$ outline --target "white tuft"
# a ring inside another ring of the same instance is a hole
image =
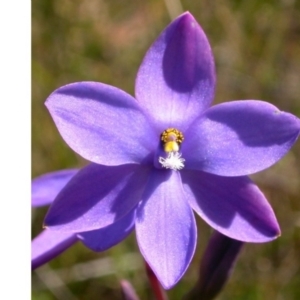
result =
[[[159,163],[165,168],[175,170],[180,170],[184,167],[184,163],[185,159],[183,158],[181,158],[181,153],[177,152],[170,152],[167,158],[159,157]]]

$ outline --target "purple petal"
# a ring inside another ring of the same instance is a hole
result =
[[[45,221],[46,226],[66,231],[80,232],[89,231],[105,227],[117,221],[130,212],[137,204],[141,199],[148,177],[149,169],[135,164],[110,167],[94,164],[90,164],[75,175],[54,201],[47,214]]]
[[[83,242],[83,244],[89,248],[94,251],[104,251],[112,247],[120,242],[124,239],[131,233],[134,228],[135,218],[135,210],[134,210],[128,214],[111,225],[100,229],[81,233],[77,235],[79,239]]]
[[[183,157],[186,159],[186,168],[192,169],[196,169],[223,176],[238,176],[250,174],[260,171],[274,164],[285,155],[296,141],[300,130],[300,120],[291,114],[280,111],[274,106],[266,102],[250,100],[223,103],[215,106],[207,110],[204,115],[197,120],[189,129],[185,136],[185,140],[182,146]]]
[[[68,169],[48,173],[40,176],[32,180],[31,188],[32,200],[32,206],[34,207],[43,206],[51,204],[57,195],[61,190],[70,180],[78,171],[78,169]]]
[[[77,238],[75,234],[57,231],[53,231],[49,229],[45,229],[36,237],[32,240],[31,247],[31,251],[32,269],[35,269],[40,266],[48,262],[60,254],[76,242]]]
[[[136,80],[136,97],[155,119],[156,124],[160,124],[160,128],[177,127],[181,130],[185,130],[186,126],[205,109],[209,107],[214,97],[215,81],[215,72],[214,61],[210,46],[206,36],[202,29],[191,14],[187,12],[175,19],[161,34],[148,51],[140,67]]]
[[[137,210],[136,229],[137,238],[140,249],[144,257],[164,287],[168,289],[175,285],[183,275],[188,267],[193,256],[196,244],[197,232],[193,213],[186,201],[182,186],[179,172],[175,172],[164,170],[153,170],[152,175],[146,188],[143,201]]]
[[[194,210],[212,227],[223,234],[231,238],[246,242],[266,242],[277,238],[280,234],[280,229],[273,211],[270,205],[258,187],[247,177],[223,177],[198,171],[185,170],[181,172],[186,196]]]
[[[64,139],[72,149],[85,158],[93,162],[105,165],[116,165],[130,163],[142,163],[153,151],[157,145],[157,135],[153,131],[148,120],[139,107],[139,105],[133,97],[118,89],[104,84],[93,82],[80,82],[64,86],[53,92],[46,101],[46,105],[52,116],[60,133]]]

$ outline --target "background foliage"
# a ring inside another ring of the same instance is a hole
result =
[[[44,105],[44,101],[53,90],[68,83],[87,80],[103,82],[120,88],[133,95],[135,76],[140,63],[147,49],[172,18],[187,10],[191,12],[204,29],[209,39],[215,56],[217,77],[217,85],[215,103],[240,99],[261,99],[272,103],[283,110],[291,112],[300,117],[300,0],[253,0],[249,1],[231,0],[218,1],[214,0],[165,0],[126,0],[32,0],[32,177],[51,171],[71,167],[82,167],[87,163],[70,149],[59,135]],[[256,300],[273,299],[277,300],[300,299],[300,141],[291,152],[277,165],[252,177],[262,189],[273,206],[282,230],[282,236],[273,242],[264,244],[248,244],[244,247],[232,277],[218,299],[223,300],[231,299]],[[90,299],[121,299],[119,280],[123,278],[130,280],[142,299],[153,299],[133,233],[128,239],[105,253],[94,253],[78,243],[48,264],[32,273],[32,299]],[[212,230],[197,216],[199,232],[196,254],[186,274],[176,287],[167,292],[171,300],[180,299],[195,282],[199,261]],[[36,235],[41,229],[43,218],[47,209],[32,210],[32,236]]]

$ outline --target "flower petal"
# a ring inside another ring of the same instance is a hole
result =
[[[120,242],[124,239],[131,233],[134,228],[135,214],[135,210],[132,211],[125,216],[113,224],[101,229],[81,233],[77,235],[79,239],[83,242],[83,244],[89,248],[94,251],[104,251],[112,247]]]
[[[196,244],[197,232],[193,212],[185,200],[179,172],[173,171],[155,169],[153,171],[144,194],[143,200],[137,210],[136,229],[137,240],[141,251],[144,257],[164,287],[168,289],[175,285],[184,274],[193,256]]]
[[[185,192],[188,200],[195,211],[212,227],[223,234],[231,238],[246,242],[266,242],[277,238],[280,234],[280,229],[273,211],[270,205],[258,187],[247,177],[223,177],[198,171],[186,170],[181,172]]]
[[[67,169],[65,170],[56,171],[44,174],[32,180],[31,189],[32,198],[31,202],[33,207],[45,206],[51,204],[57,195],[61,190],[70,180],[78,171],[78,169]]]
[[[32,240],[31,247],[31,251],[32,269],[35,269],[40,266],[48,262],[60,254],[76,242],[77,238],[75,234],[57,231],[53,231],[49,229],[45,229],[36,237]]]
[[[225,176],[239,176],[251,174],[262,170],[274,164],[285,155],[296,141],[300,130],[300,120],[291,114],[280,111],[274,106],[266,102],[250,100],[223,103],[215,106],[207,110],[204,115],[197,120],[189,129],[185,135],[185,140],[182,146],[182,150],[183,156],[186,160],[186,168],[192,169],[196,169],[215,174]]]
[[[214,61],[210,46],[206,36],[202,29],[191,14],[187,12],[183,14],[173,21],[161,34],[148,51],[139,69],[136,80],[136,97],[154,118],[156,124],[160,124],[160,128],[177,127],[181,130],[185,130],[186,126],[205,109],[209,107],[214,97],[215,81],[215,72]]]
[[[63,190],[59,194],[51,206],[45,218],[45,225],[54,229],[58,229],[66,231],[80,232],[89,231],[105,227],[117,221],[130,212],[137,204],[141,199],[148,177],[149,169],[135,164],[110,167],[94,164],[90,164],[75,175]]]
[[[116,165],[130,163],[141,163],[148,157],[157,145],[157,136],[153,132],[149,123],[148,119],[141,110],[136,100],[128,94],[114,87],[99,83],[93,82],[79,82],[64,86],[58,89],[51,94],[46,101],[46,105],[49,110],[60,133],[64,139],[72,149],[85,158],[93,162],[105,165]]]

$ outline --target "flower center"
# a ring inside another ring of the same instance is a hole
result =
[[[159,157],[159,163],[165,168],[175,170],[179,170],[183,168],[185,159],[180,157],[182,155],[179,151],[180,144],[183,142],[184,138],[183,134],[178,130],[174,128],[167,128],[161,135],[161,140],[163,144],[164,151],[168,154],[166,158],[162,157]]]

